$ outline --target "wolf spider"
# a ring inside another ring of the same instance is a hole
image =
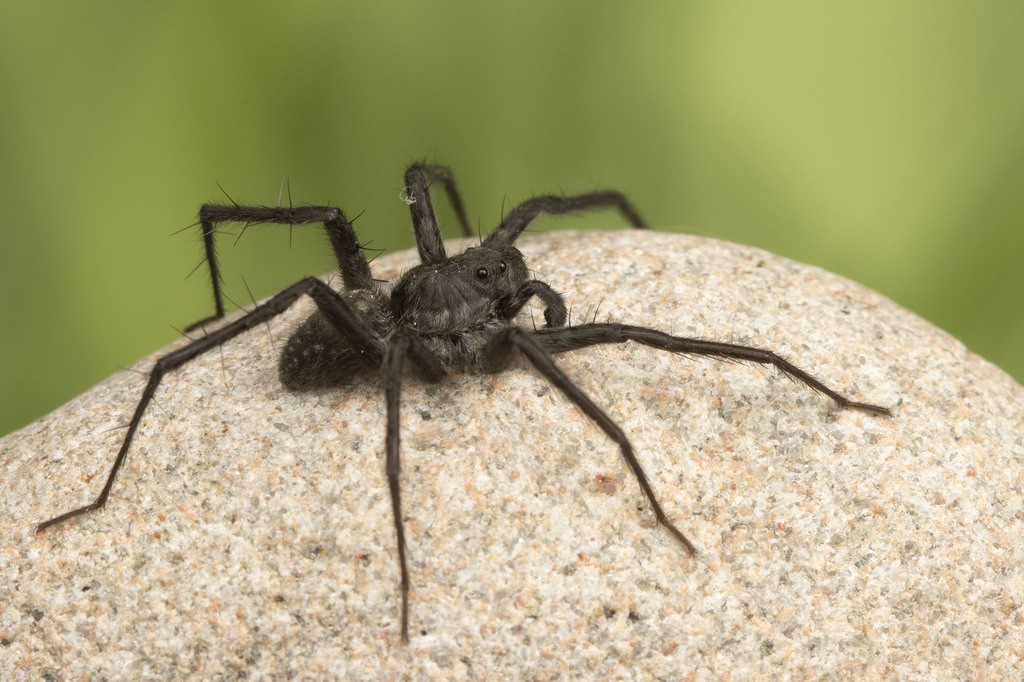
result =
[[[375,280],[352,225],[339,208],[328,206],[279,207],[203,204],[199,216],[215,302],[215,314],[188,327],[193,329],[225,316],[214,244],[217,226],[223,223],[302,225],[321,222],[332,245],[344,286],[340,294],[316,277],[304,277],[238,318],[157,359],[103,488],[96,500],[37,525],[37,533],[105,505],[142,417],[165,374],[287,310],[302,295],[311,297],[317,308],[290,336],[279,359],[279,378],[290,391],[303,391],[346,385],[357,375],[375,373],[383,377],[386,403],[386,470],[397,542],[401,597],[401,639],[408,642],[410,584],[400,495],[399,410],[404,367],[407,360],[425,381],[440,382],[451,372],[500,372],[520,354],[616,443],[657,520],[692,557],[696,547],[666,516],[624,432],[555,363],[553,355],[597,345],[631,341],[669,352],[767,364],[834,400],[840,407],[857,409],[875,415],[890,415],[888,408],[849,399],[770,350],[674,335],[641,326],[597,322],[568,326],[565,299],[544,281],[532,279],[515,241],[539,213],[560,214],[603,208],[616,208],[633,227],[645,228],[645,223],[624,195],[610,190],[569,196],[541,195],[527,200],[512,209],[494,231],[477,245],[455,256],[447,256],[428,190],[435,181],[444,187],[465,235],[471,235],[463,204],[449,168],[417,162],[406,171],[403,197],[409,206],[421,264],[390,282]],[[530,330],[513,323],[517,315],[533,297],[543,303],[545,327]]]

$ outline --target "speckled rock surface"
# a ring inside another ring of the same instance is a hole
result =
[[[289,395],[277,381],[275,350],[310,307],[305,305],[168,376],[142,425],[107,508],[36,536],[33,525],[97,495],[146,378],[122,371],[62,408],[0,442],[0,679],[288,678],[401,679],[749,679],[753,677],[953,679],[1014,678],[1024,663],[1024,388],[924,320],[848,280],[753,249],[684,235],[623,231],[537,235],[520,243],[536,275],[567,295],[575,322],[590,318],[649,324],[674,333],[771,347],[853,397],[894,407],[891,420],[843,410],[771,369],[675,356],[627,344],[563,356],[560,365],[628,432],[665,508],[701,551],[693,560],[642,510],[643,500],[616,447],[524,365],[496,377],[458,376],[437,387],[410,382],[403,394],[403,484],[411,573],[411,643],[400,644],[396,551],[383,464],[384,390],[371,380],[315,395]],[[414,260],[407,252],[375,261],[377,277],[391,277]],[[144,373],[163,349],[134,366]]]

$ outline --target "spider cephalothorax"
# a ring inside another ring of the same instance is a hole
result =
[[[409,581],[401,506],[399,428],[400,393],[407,359],[423,380],[439,382],[450,372],[495,372],[506,368],[519,353],[616,443],[657,519],[691,555],[695,547],[666,516],[624,432],[555,363],[553,355],[594,345],[631,341],[675,353],[768,364],[834,400],[840,407],[859,409],[875,415],[889,415],[888,408],[852,401],[773,352],[759,348],[677,336],[640,326],[598,322],[569,326],[565,300],[548,283],[532,278],[515,240],[540,212],[559,214],[601,208],[615,208],[637,229],[646,225],[622,193],[606,191],[570,196],[537,196],[513,208],[499,226],[478,245],[450,258],[446,253],[428,192],[434,182],[444,186],[466,237],[470,232],[463,205],[450,171],[442,166],[415,163],[406,173],[405,200],[409,205],[421,263],[392,282],[376,281],[353,228],[340,209],[326,206],[273,207],[207,204],[198,213],[214,292],[215,314],[189,327],[194,328],[224,317],[219,268],[214,248],[217,225],[230,222],[283,224],[293,226],[321,223],[330,239],[344,287],[340,293],[315,277],[304,278],[237,318],[157,360],[101,492],[93,502],[39,524],[39,531],[105,505],[143,414],[165,374],[287,310],[303,294],[312,298],[317,308],[292,334],[281,353],[279,372],[283,384],[293,392],[347,385],[356,375],[377,374],[383,379],[387,406],[386,464],[397,542],[401,589],[401,637],[407,641]],[[513,319],[535,297],[543,305],[545,325],[539,329],[517,326]]]

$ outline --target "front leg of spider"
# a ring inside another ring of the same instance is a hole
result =
[[[508,366],[516,352],[521,353],[541,374],[573,403],[617,444],[628,466],[636,479],[658,522],[666,528],[691,557],[696,554],[695,546],[670,520],[659,502],[646,474],[638,460],[630,442],[620,427],[602,410],[559,368],[550,354],[524,329],[513,326],[500,331],[490,342],[484,352],[484,367],[487,372],[499,372]]]

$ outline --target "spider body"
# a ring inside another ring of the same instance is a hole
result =
[[[421,264],[409,270],[394,282],[374,281],[369,288],[340,294],[385,344],[396,334],[414,334],[439,361],[445,371],[483,372],[483,350],[499,329],[509,324],[536,289],[548,285],[530,279],[523,255],[517,248],[510,246],[490,247],[478,245],[441,263]],[[357,374],[380,369],[362,360],[363,356],[317,309],[289,337],[279,361],[279,375],[284,385],[293,391],[312,390],[345,385]],[[552,307],[544,311],[548,325],[560,326],[565,323],[566,312],[560,297],[551,296]]]
[[[352,226],[338,207],[315,206],[289,208],[207,204],[198,213],[214,292],[215,314],[192,325],[189,330],[224,317],[219,270],[214,245],[218,225],[229,222],[282,224],[292,226],[322,223],[334,251],[344,286],[339,293],[317,278],[305,277],[241,316],[222,325],[157,360],[101,492],[94,501],[39,524],[37,532],[105,505],[143,415],[165,374],[287,310],[301,296],[311,297],[317,309],[295,329],[283,348],[278,368],[282,384],[295,392],[346,385],[357,375],[375,373],[383,378],[387,411],[385,464],[397,541],[401,594],[401,638],[408,641],[410,579],[408,575],[400,479],[400,395],[407,365],[424,381],[440,382],[451,372],[498,372],[521,355],[617,445],[657,520],[692,556],[695,546],[666,516],[625,432],[558,367],[553,355],[597,345],[630,341],[673,353],[768,364],[834,400],[840,407],[857,409],[876,415],[889,415],[887,408],[853,401],[773,352],[759,348],[676,336],[642,326],[608,323],[569,325],[565,299],[547,283],[532,277],[522,253],[515,246],[516,239],[539,212],[558,214],[601,208],[615,208],[636,228],[646,227],[638,213],[621,193],[604,191],[571,196],[537,196],[513,208],[498,227],[478,245],[451,257],[446,254],[428,190],[436,182],[444,187],[466,237],[471,233],[451,171],[441,165],[415,164],[407,170],[404,197],[409,206],[421,262],[391,283],[375,279]],[[544,306],[544,327],[534,330],[514,324],[516,316],[534,298]]]

